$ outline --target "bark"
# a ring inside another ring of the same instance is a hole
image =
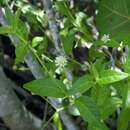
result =
[[[0,68],[0,116],[8,127],[12,130],[38,130],[34,125],[34,124],[27,111],[23,106],[16,95],[13,90],[13,87],[16,85],[13,83],[8,79],[6,77],[3,72],[1,66]]]

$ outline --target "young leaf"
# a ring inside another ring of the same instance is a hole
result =
[[[14,24],[15,17],[12,11],[10,10],[12,9],[6,8],[5,9],[5,17],[8,22],[9,25],[13,27],[13,22]]]
[[[77,30],[83,33],[84,35],[84,39],[91,41],[92,41],[92,37],[90,33],[88,27],[87,29],[87,24],[86,23],[87,17],[85,13],[81,12],[80,12],[76,14],[76,18],[75,18],[73,13],[72,12],[69,8],[65,1],[60,1],[56,2],[56,9],[61,13],[66,16],[67,16],[67,17],[71,24],[75,26]]]
[[[26,26],[24,22],[20,20],[19,15],[20,17],[20,11],[17,11],[15,15],[13,13],[9,8],[6,8],[5,11],[5,16],[7,20],[9,23],[9,24],[12,28],[15,33],[18,37],[19,38],[21,39],[19,40],[25,39],[23,40],[28,40],[28,31]]]
[[[32,47],[34,48],[44,41],[44,38],[39,36],[37,36],[33,38],[32,41]]]
[[[13,23],[13,27],[16,28],[19,23],[19,19],[21,14],[21,10],[19,8],[15,13],[15,17],[14,15],[15,18]]]
[[[86,14],[82,12],[78,12],[77,14],[76,12],[76,18],[74,22],[73,21],[73,25],[77,28],[77,30],[83,33],[84,35],[83,39],[86,41],[86,40],[89,41],[93,41],[92,35],[91,34],[89,30],[89,27],[86,23],[87,19],[87,15]]]
[[[43,79],[35,80],[24,85],[24,87],[32,92],[41,96],[49,96],[53,97],[62,98],[66,96],[65,86],[62,82],[62,81],[56,79],[46,78],[48,79]]]
[[[72,52],[73,44],[73,43],[75,39],[75,31],[72,30],[68,31],[68,28],[67,30],[63,30],[61,33],[61,38],[63,45],[64,49],[67,55],[68,53],[68,55]]]
[[[101,34],[101,35],[106,34],[110,34],[110,36],[118,39],[119,40],[130,40],[129,36],[128,38],[130,31],[130,18],[129,20],[130,14],[130,1],[128,0],[102,0],[100,3],[99,7],[99,11],[96,19],[97,25],[98,28]]]
[[[9,26],[3,26],[1,27],[0,28],[0,34],[3,34],[12,33],[12,28]]]
[[[16,34],[20,39],[21,40],[25,39],[23,40],[25,41],[26,40],[27,42],[28,38],[28,30],[25,23],[19,19],[18,18],[18,23],[14,25],[18,25],[14,27],[14,29],[16,33]]]
[[[74,83],[72,87],[69,91],[69,93],[73,95],[77,93],[83,93],[93,86],[94,85],[94,81],[93,81],[91,76],[90,75],[86,75],[80,78]]]
[[[89,97],[85,96],[83,96],[81,97],[75,101],[75,105],[76,105],[83,119],[89,123],[90,124],[92,124],[96,127],[101,129],[99,130],[107,130],[107,129],[103,123],[101,122],[100,113],[97,106],[93,100]]]
[[[27,53],[28,49],[28,45],[23,43],[21,43],[17,45],[15,50],[16,58],[15,60],[16,64],[17,64],[24,61],[24,58]]]
[[[104,70],[106,71],[102,71],[99,75],[100,75],[98,79],[96,80],[98,84],[103,85],[104,85],[116,82],[127,78],[129,75],[128,73],[113,71],[115,70]]]

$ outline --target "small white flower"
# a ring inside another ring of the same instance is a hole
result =
[[[67,63],[67,61],[66,57],[62,56],[57,56],[59,57],[56,57],[55,61],[55,65],[58,67],[65,67]]]
[[[110,38],[109,34],[106,35],[105,33],[101,39],[101,41],[104,41],[102,42],[106,43],[111,40],[110,39]]]
[[[55,62],[56,68],[57,66],[56,72],[60,73],[64,68],[67,64],[67,60],[65,56],[58,56],[57,58],[56,56]]]

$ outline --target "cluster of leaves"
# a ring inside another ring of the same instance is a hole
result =
[[[64,70],[60,75],[60,80],[55,78],[56,73],[55,71],[57,67],[54,60],[54,54],[48,49],[53,47],[50,34],[47,30],[47,19],[42,9],[39,9],[30,4],[26,1],[20,1],[16,0],[15,5],[17,9],[14,14],[9,8],[5,8],[5,17],[7,21],[7,26],[0,27],[0,34],[10,34],[15,36],[19,39],[19,43],[16,47],[16,65],[24,61],[24,58],[28,51],[32,51],[37,60],[40,62],[44,70],[48,75],[46,78],[32,81],[24,85],[24,87],[32,92],[41,96],[61,98],[63,102],[67,99],[69,101],[67,105],[63,105],[64,109],[69,109],[74,108],[75,111],[68,111],[72,114],[82,117],[85,122],[88,122],[87,129],[90,130],[108,130],[108,129],[105,123],[110,116],[114,117],[116,112],[118,117],[117,122],[117,130],[127,130],[129,126],[130,102],[130,90],[129,86],[130,82],[130,69],[129,52],[127,55],[124,51],[125,47],[129,48],[130,37],[129,39],[130,27],[130,9],[129,11],[130,4],[130,0],[102,0],[97,4],[96,25],[99,32],[99,36],[96,40],[92,33],[92,27],[91,25],[95,26],[94,23],[88,24],[90,17],[82,11],[82,12],[77,9],[73,8],[69,8],[69,3],[66,1],[56,1],[54,4],[54,8],[57,12],[60,17],[57,18],[57,23],[60,27],[60,35],[63,46],[68,62],[65,67],[71,70],[75,71],[75,69],[79,68],[84,71],[84,75],[80,76],[74,75],[74,79],[71,85],[67,82],[63,82],[68,79],[66,79]],[[74,46],[80,46],[87,43],[87,44],[91,43],[91,47],[89,49],[89,56],[87,60],[83,62],[76,61],[73,55],[73,51]],[[116,49],[116,53],[121,53],[120,59],[114,57],[108,49]],[[31,34],[31,29],[35,32],[40,30],[42,33],[42,35],[38,36]],[[104,34],[108,35],[109,33],[110,38],[105,41],[103,39]],[[106,58],[107,53],[101,50],[104,46],[109,56]],[[26,20],[24,21],[20,20],[24,17]],[[123,63],[121,59],[124,59]],[[44,32],[41,30],[45,30]]]

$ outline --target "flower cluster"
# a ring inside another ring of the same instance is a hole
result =
[[[63,70],[64,68],[67,64],[67,60],[65,56],[58,56],[57,58],[56,56],[55,62],[56,68],[57,66],[56,73],[60,74]]]
[[[106,43],[111,40],[110,39],[110,38],[109,34],[106,35],[105,33],[101,39],[101,41],[104,41],[102,42]]]

